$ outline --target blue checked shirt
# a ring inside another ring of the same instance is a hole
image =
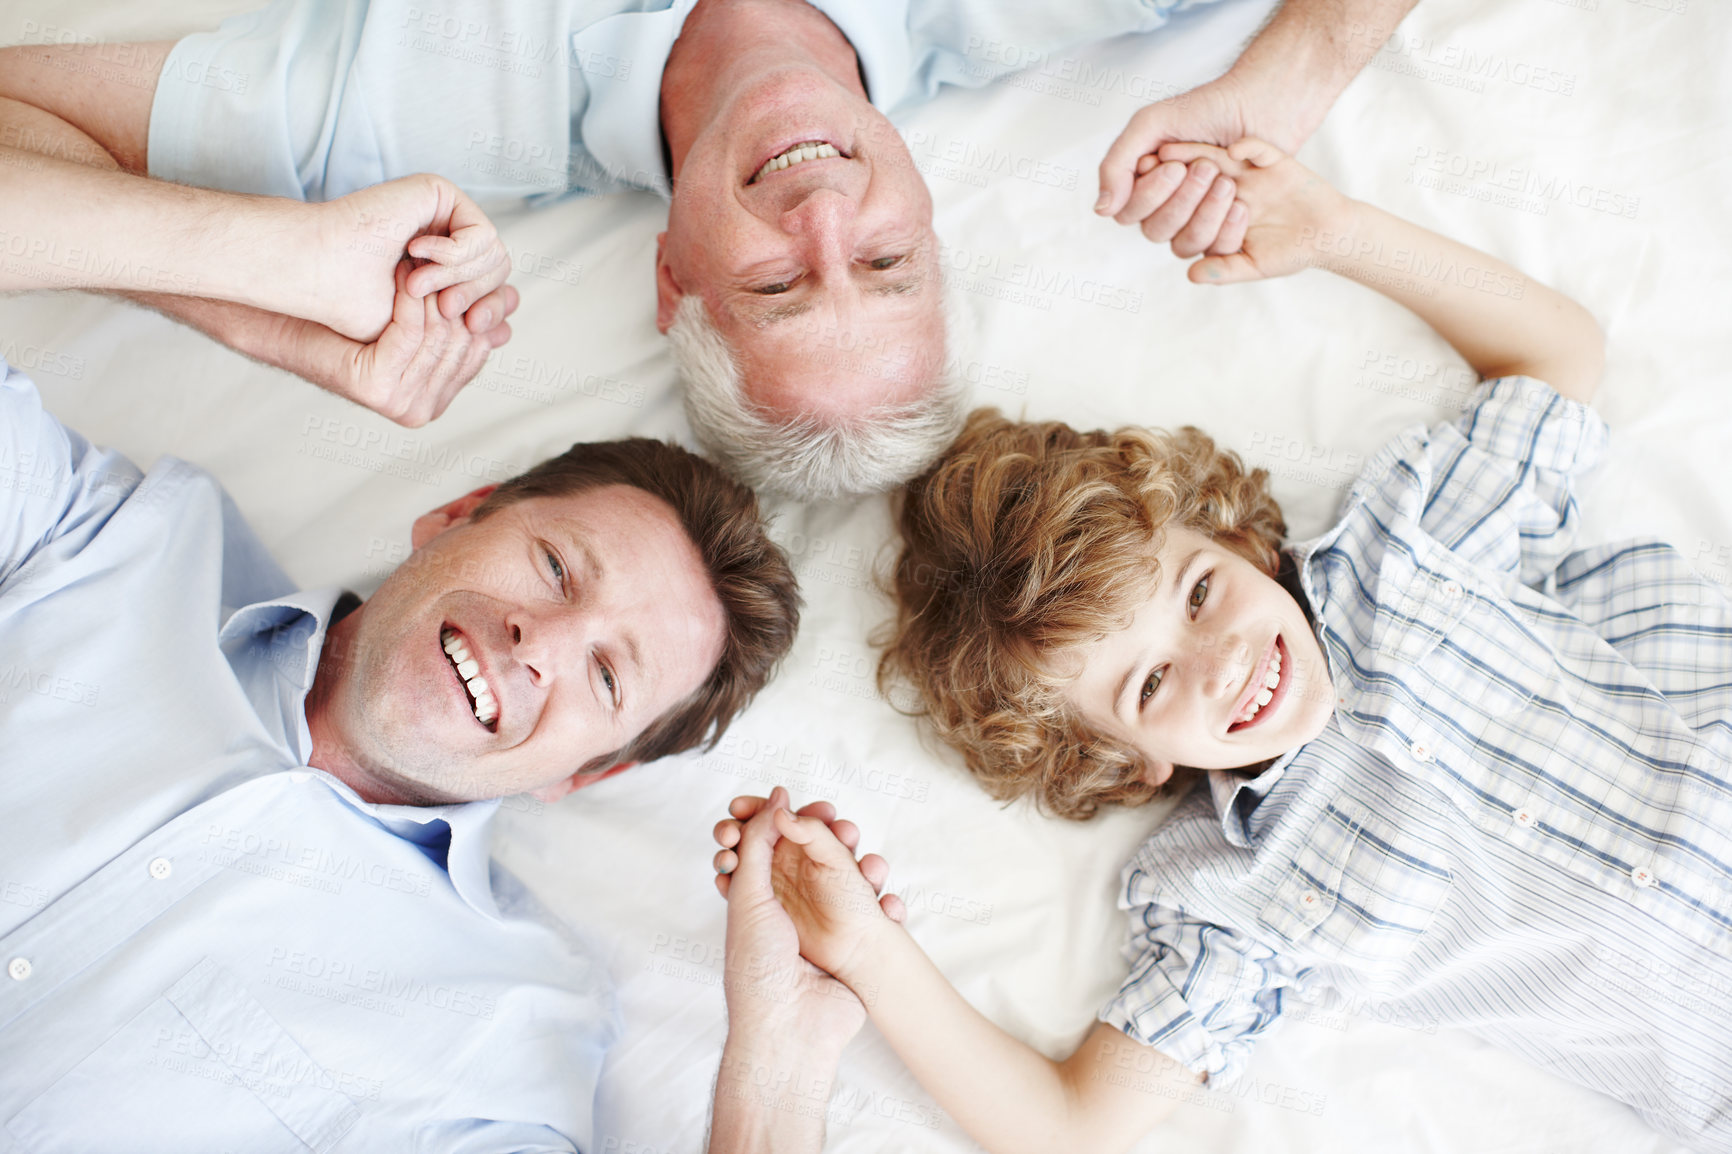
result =
[[[1578,514],[1571,485],[1602,451],[1607,431],[1594,412],[1527,378],[1495,380],[1459,421],[1405,432],[1368,464],[1334,529],[1294,551],[1338,700],[1325,732],[1253,779],[1221,773],[1187,799],[1126,867],[1121,903],[1131,915],[1133,970],[1101,1019],[1211,1077],[1232,1078],[1293,998],[1332,997],[1400,1024],[1461,1026],[1558,1074],[1628,1102],[1653,1125],[1703,1149],[1732,1151],[1732,606],[1724,590],[1698,576],[1672,547],[1646,540],[1574,551]]]
[[[144,475],[122,456],[94,447],[42,410],[34,385],[0,364],[0,962],[0,1152],[151,1152],[550,1154],[589,1147],[595,1086],[617,1025],[610,986],[600,965],[533,916],[527,896],[489,868],[491,801],[431,808],[367,804],[336,779],[305,765],[311,746],[303,706],[338,594],[296,593],[208,473],[166,457]]]

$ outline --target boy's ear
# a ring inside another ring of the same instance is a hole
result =
[[[411,541],[413,549],[419,549],[444,531],[466,521],[474,510],[498,487],[495,483],[478,488],[447,504],[422,515],[412,524]]]
[[[534,790],[529,791],[530,795],[546,803],[554,803],[571,793],[613,776],[637,765],[636,760],[619,763],[599,773],[581,771],[566,778]]]
[[[1145,758],[1144,767],[1138,778],[1152,786],[1161,786],[1171,779],[1175,771],[1174,763],[1167,761],[1158,761]]]

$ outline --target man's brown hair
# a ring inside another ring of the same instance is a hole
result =
[[[710,462],[677,445],[644,437],[578,444],[499,485],[471,514],[476,521],[515,501],[536,497],[559,497],[614,484],[639,488],[669,505],[698,552],[726,618],[724,646],[717,665],[697,691],[657,719],[622,748],[591,762],[585,769],[603,769],[620,762],[654,760],[700,746],[713,747],[731,721],[765,683],[792,644],[798,625],[800,601],[796,580],[782,551],[768,536],[755,494]]]
[[[1022,423],[983,408],[972,414],[956,444],[905,491],[900,519],[903,543],[894,578],[898,614],[878,671],[881,689],[905,681],[919,696],[919,709],[993,797],[1009,799],[1032,794],[1043,808],[1066,818],[1089,818],[1103,801],[1139,805],[1160,792],[1142,779],[1143,760],[1136,750],[1095,733],[1066,704],[1062,690],[1076,672],[1065,652],[1124,627],[1159,573],[1153,559],[1168,525],[1177,524],[1208,535],[1273,576],[1285,527],[1262,470],[1250,470],[1194,427],[1165,432],[1138,427],[1081,433],[1059,422]]]

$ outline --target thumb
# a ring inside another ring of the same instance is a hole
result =
[[[775,812],[773,819],[780,836],[801,846],[808,857],[822,865],[838,868],[853,868],[856,864],[853,855],[842,844],[823,820],[814,816],[800,817],[784,809]]]
[[[1249,282],[1263,278],[1263,274],[1252,260],[1242,252],[1228,255],[1214,255],[1205,257],[1189,266],[1187,273],[1188,279],[1194,284],[1221,285]]]

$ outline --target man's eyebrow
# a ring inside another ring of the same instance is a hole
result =
[[[899,296],[914,295],[922,292],[923,278],[913,277],[885,284],[872,286],[867,291],[873,295],[884,296]]]

